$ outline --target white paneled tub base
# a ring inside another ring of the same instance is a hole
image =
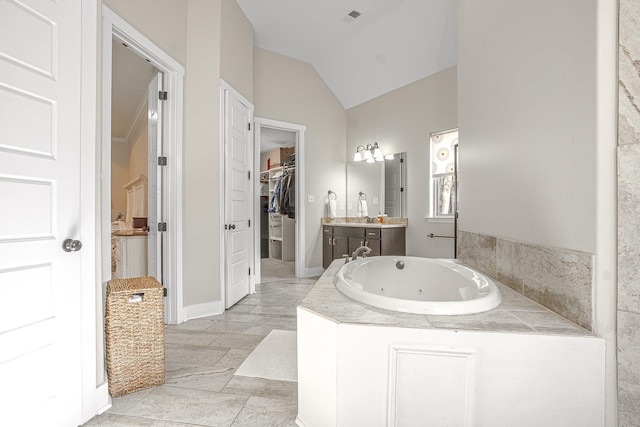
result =
[[[299,306],[298,311],[298,425],[306,427],[411,427],[415,426],[434,427],[450,426],[525,427],[579,427],[604,426],[604,340],[593,336],[576,336],[487,331],[425,329],[361,324],[339,323]]]

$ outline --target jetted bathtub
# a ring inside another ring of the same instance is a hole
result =
[[[471,314],[489,310],[500,304],[502,296],[495,282],[486,276],[453,260],[434,259],[402,256],[377,256],[379,257],[362,258],[346,263],[335,275],[334,282],[338,290],[347,296],[359,302],[381,308],[394,311],[419,314],[450,315]]]

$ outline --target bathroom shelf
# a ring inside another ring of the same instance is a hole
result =
[[[291,261],[295,259],[295,220],[289,218],[285,216],[275,213],[269,213],[269,258],[278,259],[284,261]]]

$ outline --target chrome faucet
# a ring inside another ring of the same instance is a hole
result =
[[[366,246],[360,246],[353,252],[352,257],[353,260],[356,260],[358,256],[362,253],[363,258],[367,256],[372,250],[372,249]]]

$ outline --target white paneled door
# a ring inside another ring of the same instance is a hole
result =
[[[249,231],[248,221],[252,212],[251,197],[251,188],[248,173],[250,169],[251,135],[249,128],[251,117],[251,109],[226,89],[225,96],[225,201],[225,261],[226,297],[225,307],[229,308],[249,293],[250,287],[249,273],[251,252],[250,247],[250,241],[253,237]]]
[[[81,2],[73,0],[0,0],[0,331],[0,426],[75,426],[80,423],[81,389],[81,326],[80,248],[80,152]],[[88,290],[93,290],[93,284],[86,284]]]

